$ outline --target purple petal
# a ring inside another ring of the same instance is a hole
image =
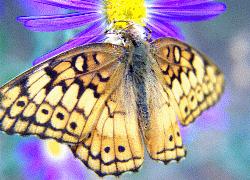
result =
[[[104,39],[104,34],[105,28],[104,30],[105,25],[104,21],[101,20],[94,23],[86,29],[80,33],[73,39],[69,41],[60,47],[39,58],[34,61],[33,64],[34,65],[35,65],[44,61],[55,56],[56,55],[61,53],[78,46],[95,41],[95,42]]]
[[[221,3],[210,2],[202,3],[198,3],[198,0],[195,1],[197,2],[185,2],[180,6],[173,6],[165,5],[154,7],[150,7],[149,10],[149,17],[157,18],[162,20],[183,21],[200,21],[210,19],[224,12],[226,8],[225,4]]]
[[[36,2],[40,3],[54,6],[62,8],[74,10],[78,10],[85,11],[85,13],[90,11],[91,12],[95,12],[100,9],[100,2],[98,0],[94,1],[89,1],[71,0],[59,0],[61,1],[55,0],[33,0]]]
[[[54,180],[63,179],[63,173],[65,172],[60,171],[60,169],[56,167],[50,166],[45,166],[43,170],[43,174],[42,175],[44,176],[44,180]],[[64,170],[63,168],[62,170]]]
[[[82,163],[76,159],[75,158],[73,155],[72,153],[70,157],[68,158],[70,159],[65,160],[63,164],[62,163],[63,169],[67,170],[67,173],[70,178],[71,176],[71,179],[85,179],[85,171],[83,167],[82,168]]]
[[[43,4],[35,2],[32,0],[27,1],[27,0],[25,1],[19,1],[21,2],[17,5],[21,6],[21,9],[25,11],[24,12],[31,14],[34,16],[37,15],[41,15],[56,14],[60,14],[60,13],[65,11],[66,10],[62,9],[52,6],[50,6]]]
[[[41,159],[40,144],[39,140],[34,139],[36,140],[30,139],[32,140],[27,140],[27,142],[23,142],[23,143],[18,145],[21,146],[17,148],[21,151],[18,151],[18,153],[20,153],[23,158],[29,161],[38,160],[40,160]]]
[[[180,29],[179,29],[174,25],[169,22],[163,22],[152,18],[147,21],[147,25],[152,31],[152,38],[155,39],[162,37],[173,37],[178,39],[183,40],[184,38],[181,33]]]
[[[153,1],[148,3],[147,7],[149,8],[166,7],[180,7],[184,6],[200,4],[210,2],[212,2],[217,3],[213,1],[215,0],[166,0],[168,1],[162,0],[155,0]]]
[[[100,19],[100,14],[96,13],[91,13],[87,14],[83,13],[71,13],[73,14],[59,15],[37,16],[24,17],[18,17],[17,20],[18,21],[24,24],[25,27],[31,30],[36,31],[46,31],[44,32],[52,31],[56,31],[70,29],[78,27],[85,25],[90,22],[96,21]]]

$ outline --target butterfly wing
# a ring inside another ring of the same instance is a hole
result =
[[[216,103],[223,92],[224,84],[224,76],[215,64],[214,64],[204,55],[190,46],[177,40],[169,38],[164,38],[157,40],[151,44],[151,51],[153,58],[154,69],[157,76],[169,97],[174,109],[178,115],[181,124],[186,125],[192,122],[204,111]]]
[[[83,139],[90,131],[101,114],[106,100],[114,90],[118,87],[124,67],[120,60],[124,59],[125,55],[125,51],[122,47],[110,44],[94,44],[76,48],[50,59],[45,62],[34,67],[29,70],[0,88],[0,130],[4,131],[9,134],[17,133],[23,135],[36,135],[43,139],[46,138],[52,138],[60,142],[73,143],[77,143]]]
[[[87,167],[91,169],[100,176],[111,175],[119,176],[121,174],[128,171],[137,171],[143,162],[144,155],[144,151],[142,141],[140,136],[137,115],[135,102],[135,98],[133,93],[128,94],[124,94],[124,90],[132,89],[132,86],[126,86],[122,85],[106,100],[105,107],[95,127],[93,132],[88,136],[88,138],[81,143],[72,147],[71,148],[76,157],[80,159]],[[129,103],[127,103],[127,99],[130,99]],[[132,92],[131,90],[128,92]]]
[[[150,75],[146,79],[146,86],[148,97],[148,106],[150,118],[148,124],[141,123],[141,130],[144,136],[144,141],[146,145],[149,154],[151,158],[155,160],[164,162],[164,164],[168,164],[171,161],[177,161],[177,162],[186,156],[186,151],[183,145],[179,127],[175,113],[174,108],[170,102],[170,99],[168,95],[164,90],[162,86],[155,76],[154,72],[151,72]]]

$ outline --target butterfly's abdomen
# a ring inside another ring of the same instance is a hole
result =
[[[133,52],[131,64],[129,66],[129,73],[131,77],[133,84],[136,97],[136,102],[138,114],[140,120],[143,126],[147,126],[147,125],[149,121],[149,112],[147,99],[147,92],[145,83],[146,81],[147,69],[147,52],[146,48],[144,44],[136,44],[139,46],[135,46],[134,52]]]

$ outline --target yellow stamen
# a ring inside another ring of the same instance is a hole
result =
[[[105,11],[107,18],[108,22],[110,23],[114,21],[131,21],[135,23],[143,26],[145,25],[144,20],[146,17],[146,12],[145,1],[143,0],[104,0],[104,2],[106,13]],[[119,22],[114,24],[114,28],[118,29],[121,28],[125,28],[127,25],[127,23],[125,22]]]

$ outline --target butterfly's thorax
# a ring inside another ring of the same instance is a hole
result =
[[[131,41],[130,53],[131,52],[130,58],[127,65],[127,72],[126,77],[132,82],[130,83],[133,87],[134,92],[136,99],[136,103],[138,116],[140,121],[140,123],[144,128],[148,125],[150,117],[149,117],[148,96],[146,86],[146,81],[148,74],[149,69],[148,50],[148,46],[147,42],[132,38]]]

